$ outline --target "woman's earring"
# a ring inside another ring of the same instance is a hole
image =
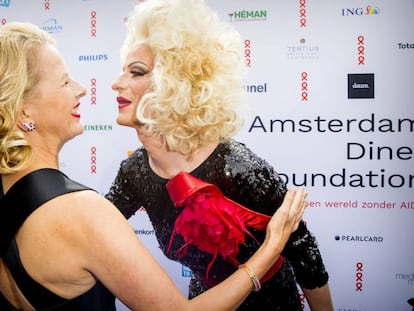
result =
[[[26,132],[30,132],[34,131],[36,127],[34,122],[26,122],[20,121],[19,124],[20,129],[21,129]]]

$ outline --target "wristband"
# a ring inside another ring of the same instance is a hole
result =
[[[247,273],[251,279],[252,282],[254,287],[253,290],[253,291],[258,292],[261,288],[261,284],[259,280],[254,273],[250,270],[246,264],[241,264],[240,266],[239,264],[239,268],[243,268]]]

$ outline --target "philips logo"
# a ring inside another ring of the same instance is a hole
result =
[[[103,61],[107,61],[109,58],[110,57],[106,54],[94,54],[92,55],[80,55],[78,59],[80,63],[81,62],[90,62]]]

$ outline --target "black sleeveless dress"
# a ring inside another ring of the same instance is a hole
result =
[[[71,192],[91,189],[70,179],[64,174],[58,170],[46,168],[38,170],[30,173],[18,180],[4,196],[0,178],[0,228],[2,228],[0,236],[0,255],[8,267],[18,287],[29,302],[34,306],[36,310],[65,311],[115,311],[115,298],[98,280],[94,287],[84,294],[73,299],[66,299],[59,296],[50,291],[34,280],[30,276],[26,271],[20,259],[18,248],[14,237],[18,229],[27,217],[35,210],[44,203],[55,197]],[[5,311],[17,311],[0,292],[0,310]]]

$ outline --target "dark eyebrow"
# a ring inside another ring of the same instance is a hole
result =
[[[144,62],[138,61],[134,61],[130,63],[130,65],[129,63],[127,67],[130,68],[136,64],[140,64],[143,65],[148,69],[150,69],[149,66],[147,66]]]

